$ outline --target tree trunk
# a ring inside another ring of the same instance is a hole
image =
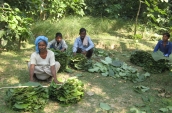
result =
[[[137,27],[138,17],[140,12],[141,6],[141,0],[139,0],[139,6],[138,11],[136,16],[135,25],[134,31],[134,35],[136,35]]]
[[[18,49],[20,50],[21,46],[21,36],[19,39]]]

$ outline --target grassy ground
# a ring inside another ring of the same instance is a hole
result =
[[[119,79],[114,79],[110,77],[104,77],[97,73],[91,73],[74,70],[74,72],[70,74],[68,73],[58,73],[58,78],[66,78],[74,76],[79,73],[84,76],[78,78],[85,83],[85,95],[83,99],[77,104],[66,107],[64,107],[55,102],[49,101],[42,113],[99,113],[107,113],[107,111],[104,111],[99,107],[99,103],[103,102],[109,104],[112,109],[109,113],[126,113],[130,111],[130,108],[135,107],[139,109],[150,109],[151,113],[160,113],[159,109],[166,106],[164,103],[171,100],[172,101],[171,93],[172,91],[172,77],[168,75],[168,72],[160,74],[152,74],[146,81],[139,83],[134,83],[118,78]],[[126,62],[127,64],[139,69],[141,74],[143,72],[141,68],[131,64],[129,61],[129,57],[132,51],[136,49],[147,51],[151,51],[156,43],[156,41],[139,40],[136,44],[133,39],[126,39],[125,37],[129,36],[132,32],[132,25],[130,25],[131,31],[127,32],[127,28],[128,24],[123,27],[124,23],[119,26],[120,21],[114,21],[106,19],[100,27],[96,28],[96,25],[99,26],[103,20],[84,18],[81,22],[81,19],[70,19],[61,21],[57,27],[54,26],[58,23],[54,23],[48,26],[48,21],[44,23],[39,22],[33,26],[34,35],[46,35],[52,39],[55,33],[61,29],[67,42],[71,46],[77,33],[82,26],[82,22],[88,30],[89,35],[91,36],[97,48],[100,48],[112,52],[114,58],[118,58],[122,61]],[[20,83],[24,83],[29,81],[29,74],[26,61],[30,59],[30,55],[34,50],[34,45],[30,43],[27,43],[25,48],[18,52],[4,52],[0,53],[0,87],[11,86]],[[17,113],[6,106],[4,101],[5,89],[2,89],[0,95],[0,113]],[[137,93],[133,90],[133,86],[137,86],[142,85],[150,87],[149,91],[141,94]],[[87,95],[88,90],[94,92],[94,95],[92,96]],[[49,84],[45,82],[41,82],[44,86]],[[87,25],[86,21],[89,21],[90,25],[86,26]],[[143,31],[144,36],[146,36],[146,31]],[[143,98],[148,98],[147,100],[143,101],[142,97]],[[164,97],[166,96],[171,97],[171,99]],[[104,30],[102,26],[107,26]],[[158,94],[163,95],[159,98]],[[48,31],[49,32],[45,32],[47,27]],[[78,23],[75,25],[71,23]],[[59,25],[61,28],[57,29]],[[66,22],[68,22],[68,28]],[[71,24],[74,26],[69,26]],[[159,92],[161,88],[161,93]],[[29,41],[32,42],[33,40]]]

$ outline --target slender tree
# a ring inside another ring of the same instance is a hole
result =
[[[142,2],[143,1],[139,0],[139,7],[137,13],[135,22],[134,35],[136,35],[137,27],[138,17],[140,13],[141,6]]]

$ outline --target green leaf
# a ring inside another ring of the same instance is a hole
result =
[[[172,62],[172,54],[170,54],[168,58],[168,60]]]
[[[114,72],[113,71],[110,67],[108,68],[109,72],[109,76],[114,76]]]
[[[100,68],[99,67],[95,67],[91,69],[88,69],[89,72],[99,72]]]
[[[111,108],[108,104],[104,103],[100,103],[100,107],[104,110],[108,110],[107,111],[111,109]]]
[[[19,104],[15,103],[14,106],[15,108],[20,109],[26,109],[27,108],[29,104]]]
[[[113,60],[111,64],[116,67],[120,67],[123,63],[124,62],[114,60],[114,62]]]
[[[120,72],[119,75],[119,76],[124,77],[122,76],[126,76],[126,73],[124,73]]]
[[[146,77],[149,77],[150,75],[151,74],[147,72],[143,75]]]
[[[167,107],[171,112],[172,110],[172,106],[167,106]]]
[[[100,60],[102,63],[108,65],[109,63],[104,60]]]
[[[152,54],[152,58],[156,61],[160,60],[161,59],[166,59],[166,57],[164,57],[163,53],[160,51],[156,51],[158,52],[153,52]]]
[[[105,73],[101,73],[102,76],[108,76],[108,72],[103,72]]]
[[[160,108],[159,110],[164,113],[167,112],[168,112],[168,108]]]
[[[110,57],[106,57],[105,60],[108,64],[111,64],[112,63],[112,59]]]

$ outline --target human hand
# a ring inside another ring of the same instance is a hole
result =
[[[59,51],[64,52],[65,49],[64,48]]]
[[[73,52],[74,57],[76,54],[76,52]]]
[[[168,54],[163,55],[166,57],[168,57]]]
[[[60,82],[56,79],[54,79],[54,82],[57,84],[63,84],[63,82]]]
[[[83,51],[82,54],[86,55],[87,52],[85,51]]]

